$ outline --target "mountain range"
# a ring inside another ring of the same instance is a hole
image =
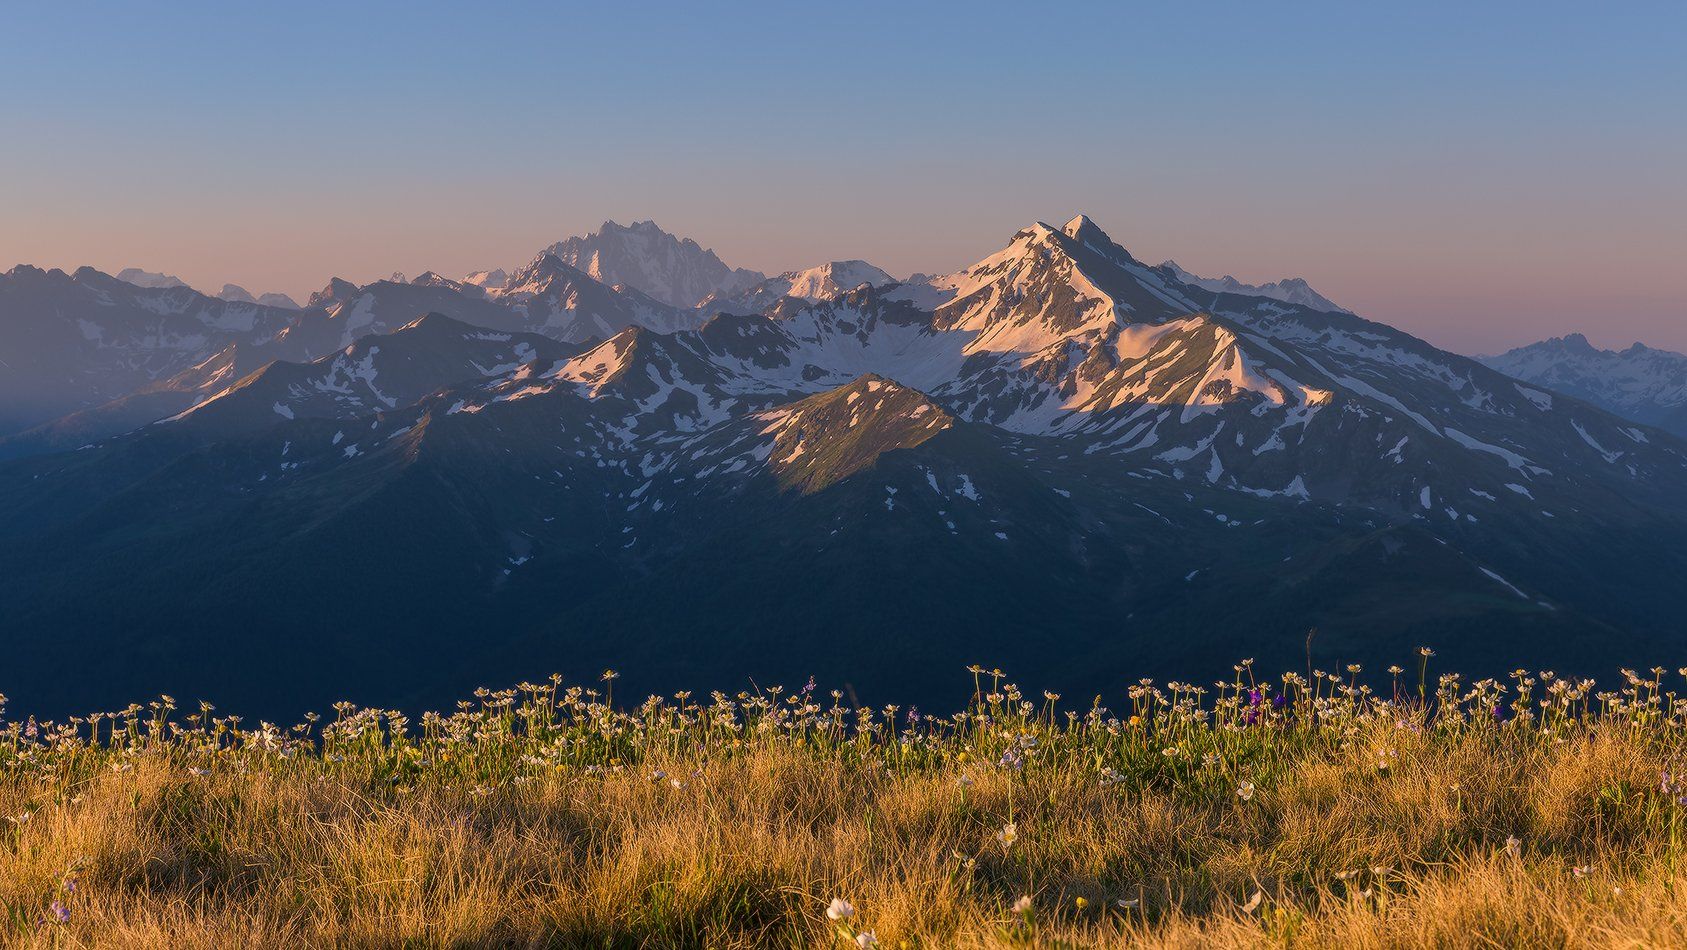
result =
[[[1510,350],[1497,356],[1480,357],[1485,364],[1520,379],[1571,395],[1624,417],[1658,427],[1680,436],[1687,436],[1687,355],[1637,344],[1620,351],[1594,348],[1582,334],[1570,334]]]
[[[799,681],[811,673],[877,686],[885,699],[942,699],[968,662],[999,664],[1027,682],[1089,696],[1143,675],[1221,673],[1242,656],[1278,663],[1401,662],[1426,642],[1468,669],[1501,669],[1523,657],[1565,670],[1676,657],[1683,644],[1670,582],[1687,566],[1687,442],[1547,380],[1529,382],[1306,295],[1195,278],[1173,265],[1147,266],[1081,214],[1059,227],[1034,223],[969,268],[901,281],[863,261],[841,261],[771,277],[736,268],[647,221],[557,243],[513,270],[326,286],[298,310],[125,282],[86,268],[73,274],[19,267],[1,277],[0,608],[8,618],[10,680],[0,685],[20,710],[83,710],[159,690],[277,714],[338,699],[406,706],[557,668],[579,678],[613,665],[635,691]]]

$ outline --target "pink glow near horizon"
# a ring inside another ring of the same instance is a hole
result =
[[[1127,202],[1090,202],[1090,216],[1137,257],[1154,264],[1169,258],[1203,276],[1231,275],[1250,283],[1303,276],[1320,292],[1366,317],[1390,323],[1458,352],[1489,352],[1551,336],[1581,331],[1597,344],[1616,348],[1634,342],[1687,351],[1687,277],[1665,243],[1566,242],[1538,231],[1509,235],[1448,229],[1432,236],[1419,226],[1355,240],[1342,228],[1320,231],[1304,221],[1287,237],[1277,221],[1214,220],[1211,233],[1179,218],[1158,224],[1148,215],[1131,213]],[[200,220],[173,234],[104,216],[97,222],[61,217],[32,223],[20,233],[0,230],[0,266],[21,263],[72,270],[85,264],[112,273],[130,266],[173,274],[209,294],[232,282],[256,294],[279,290],[302,301],[334,275],[364,283],[400,271],[412,275],[431,269],[455,278],[481,268],[517,267],[554,239],[595,229],[604,217],[626,222],[649,216],[668,229],[716,250],[728,264],[775,273],[834,259],[864,258],[897,275],[950,272],[998,250],[1015,230],[1039,218],[1059,223],[1073,210],[1061,207],[1016,222],[975,207],[929,216],[853,216],[829,233],[826,220],[710,223],[696,212],[663,216],[660,209],[641,207],[635,213],[517,215],[506,229],[493,214],[461,210],[467,228],[435,232],[397,208],[371,212],[391,222],[383,228],[325,232],[306,215],[290,215],[260,227],[257,216],[231,221]],[[1096,205],[1127,205],[1111,215]]]
[[[165,271],[213,293],[226,282],[303,297],[329,280],[518,266],[548,243],[613,220],[647,219],[717,250],[727,263],[772,273],[841,258],[864,258],[896,274],[952,271],[999,249],[1019,227],[1084,211],[1139,258],[1257,283],[1297,275],[1339,303],[1455,350],[1479,353],[1578,330],[1606,347],[1643,342],[1687,350],[1687,68],[1682,5],[1637,3],[1595,11],[1545,0],[1521,12],[1506,5],[1205,4],[1195,8],[1077,2],[1046,18],[931,5],[858,3],[856,30],[829,8],[743,3],[726,12],[680,3],[575,7],[496,1],[470,18],[455,7],[297,4],[109,9],[93,20],[73,6],[40,4],[14,10],[0,36],[0,84],[12,90],[0,156],[0,264]],[[567,56],[532,55],[523,38],[563,42]]]

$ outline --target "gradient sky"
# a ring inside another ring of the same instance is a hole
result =
[[[1645,342],[1687,351],[1687,4],[1593,7],[1582,4],[975,4],[478,4],[472,9],[420,4],[33,4],[8,8],[0,35],[0,270],[15,264],[161,269],[213,293],[224,281],[303,296],[329,279],[520,265],[548,242],[615,220],[649,219],[716,249],[727,262],[771,272],[856,256],[898,273],[951,271],[999,248],[1019,226],[1085,211],[1140,258],[1253,281],[1300,275],[1338,302],[1460,352],[1488,351],[1578,329],[1604,346]]]

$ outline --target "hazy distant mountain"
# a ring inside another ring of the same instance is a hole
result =
[[[1173,261],[1167,260],[1159,266],[1171,270],[1176,278],[1183,283],[1217,292],[1270,298],[1315,310],[1330,312],[1351,312],[1318,293],[1303,278],[1288,278],[1261,285],[1246,284],[1229,275],[1219,278],[1207,278],[1196,276],[1180,267]]]
[[[258,295],[257,302],[262,305],[281,309],[294,310],[301,309],[299,304],[287,294],[275,292],[270,292]]]
[[[1660,662],[1684,648],[1673,584],[1687,566],[1687,443],[1347,313],[1185,283],[1172,268],[1146,266],[1081,215],[1059,228],[1037,223],[970,268],[924,281],[779,297],[762,311],[708,317],[605,284],[553,255],[540,258],[491,295],[446,280],[331,287],[273,343],[314,354],[265,367],[176,418],[79,449],[0,464],[0,611],[7,617],[13,708],[94,708],[149,689],[262,711],[347,697],[382,704],[424,702],[542,670],[622,669],[634,694],[705,683],[792,682],[816,670],[908,699],[948,693],[929,673],[985,659],[1027,681],[1089,696],[1134,675],[1224,673],[1239,655],[1273,665],[1303,662],[1307,628],[1317,626],[1317,662],[1399,663],[1424,642],[1467,669],[1500,669],[1521,653],[1564,671],[1615,655]],[[399,316],[435,302],[457,308],[452,320]],[[625,326],[587,349],[573,341],[618,322]]]
[[[429,272],[409,282],[379,281],[363,286],[337,278],[312,296],[306,309],[252,301],[244,289],[224,287],[230,299],[206,296],[186,286],[144,288],[85,267],[72,275],[22,266],[0,276],[0,440],[0,456],[26,454],[109,436],[180,411],[209,394],[192,371],[221,356],[242,376],[270,360],[310,361],[344,348],[366,335],[394,332],[424,314],[435,313],[494,330],[536,333],[572,343],[596,342],[634,324],[668,331],[695,326],[702,316],[655,301],[633,288],[613,289],[550,257],[522,270],[519,285],[489,295],[481,286],[451,281]]]
[[[210,398],[236,382],[244,372],[255,368],[249,354],[243,362],[240,345],[231,343],[198,363],[169,376],[146,383],[135,391],[89,408],[78,410],[10,435],[0,435],[0,460],[16,457],[77,449],[85,445],[138,429],[150,423],[176,415]]]
[[[732,293],[714,293],[705,298],[699,306],[703,311],[756,312],[778,303],[782,298],[791,297],[812,302],[842,295],[862,285],[883,286],[897,282],[888,273],[864,261],[848,260],[831,262],[803,270],[788,272],[759,282],[748,288]]]
[[[354,419],[404,407],[453,384],[471,385],[485,379],[498,378],[535,361],[547,364],[576,354],[580,349],[536,334],[491,331],[431,312],[389,333],[370,334],[341,350],[307,363],[275,361],[228,385],[197,405],[169,420],[170,425],[206,437],[265,431],[280,419]]]
[[[117,275],[117,279],[136,286],[153,289],[162,289],[184,287],[188,286],[185,282],[171,275],[150,272],[137,268],[126,268]]]
[[[551,256],[605,284],[630,286],[671,307],[692,308],[712,294],[733,293],[765,279],[762,273],[729,267],[713,253],[689,239],[681,239],[660,229],[653,221],[636,222],[626,228],[610,220],[590,235],[565,239],[541,251],[536,261]]]
[[[141,390],[196,366],[231,344],[255,348],[279,337],[296,318],[292,311],[207,297],[186,286],[143,287],[84,267],[73,274],[21,265],[0,276],[0,436],[36,426],[63,415],[98,406]]]
[[[233,284],[225,284],[216,296],[221,299],[233,302],[255,303],[277,308],[293,310],[300,309],[299,305],[287,295],[279,293],[267,293],[256,297],[244,288]]]
[[[1621,352],[1594,348],[1582,334],[1569,334],[1514,349],[1496,356],[1480,357],[1485,364],[1519,379],[1576,397],[1633,420],[1657,426],[1680,435],[1687,435],[1687,355],[1653,348],[1636,343]]]
[[[486,271],[477,271],[463,278],[461,283],[477,286],[488,291],[502,290],[508,283],[509,276],[502,268]]]

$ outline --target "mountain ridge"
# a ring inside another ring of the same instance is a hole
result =
[[[342,286],[230,360],[288,352],[173,420],[0,464],[0,599],[26,642],[19,669],[67,669],[72,632],[101,642],[100,667],[83,694],[156,674],[192,696],[208,688],[264,698],[274,671],[214,675],[198,656],[256,657],[291,630],[337,663],[288,691],[341,691],[384,668],[415,696],[513,660],[649,666],[643,683],[662,691],[678,673],[787,675],[823,658],[856,675],[926,659],[963,666],[982,653],[1064,688],[1090,690],[1108,670],[1229,664],[1239,653],[1298,658],[1308,626],[1345,657],[1368,663],[1427,642],[1486,658],[1525,642],[1566,670],[1619,642],[1679,649],[1668,579],[1687,567],[1687,443],[1351,314],[1188,284],[1168,268],[1145,265],[1082,214],[1058,227],[1037,222],[973,265],[934,278],[770,295],[755,313],[671,307],[631,286],[611,286],[548,254],[491,290],[434,276]]]

